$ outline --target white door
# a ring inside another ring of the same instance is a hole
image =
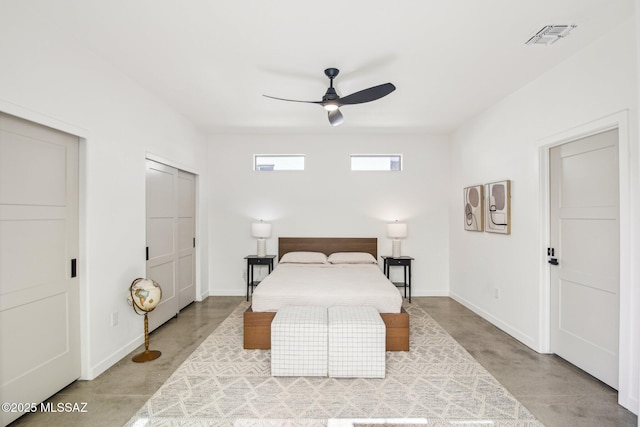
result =
[[[195,175],[151,160],[147,160],[146,180],[147,240],[147,277],[156,281],[162,287],[162,299],[160,304],[149,316],[149,328],[153,330],[177,314],[179,310],[195,300]]]
[[[179,309],[183,308],[195,300],[196,291],[195,286],[195,175],[184,171],[178,171],[178,256],[179,260],[177,285],[178,289],[179,303]]]
[[[55,130],[0,113],[0,384],[0,401],[21,404],[28,402],[39,403],[80,377],[79,312],[79,281],[71,262],[78,257],[78,138]],[[21,407],[15,412],[6,412],[4,407],[0,414],[2,424],[6,425],[21,414]]]
[[[551,351],[555,353],[614,388],[618,389],[619,274],[619,197],[618,130],[611,130],[552,148],[550,152],[550,207],[551,229],[549,254],[551,281]]]
[[[149,315],[149,329],[153,330],[177,314],[179,310],[179,302],[177,293],[176,276],[178,267],[177,232],[177,226],[176,222],[178,194],[177,177],[178,173],[177,169],[147,159],[146,180],[146,202],[147,278],[154,280],[159,284],[162,290],[162,299],[159,305]]]

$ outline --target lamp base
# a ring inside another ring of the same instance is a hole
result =
[[[135,355],[132,359],[132,361],[139,363],[141,363],[151,361],[156,359],[160,357],[161,353],[160,351],[154,350],[145,350],[145,351],[139,354]]]
[[[257,240],[257,256],[260,257],[265,257],[266,255],[266,240],[261,238]]]
[[[392,256],[393,258],[397,258],[401,256],[401,241],[398,239],[394,239],[392,242]]]

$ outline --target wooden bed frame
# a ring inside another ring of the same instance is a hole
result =
[[[321,252],[327,255],[337,252],[369,252],[377,261],[377,238],[290,238],[280,237],[279,242],[278,259],[288,252],[297,251],[308,251]],[[244,349],[271,349],[271,324],[276,312],[254,312],[250,306],[244,313]],[[409,351],[409,316],[403,307],[400,313],[380,313],[386,327],[386,351]]]

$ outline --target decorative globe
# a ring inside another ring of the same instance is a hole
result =
[[[129,303],[137,314],[142,314],[147,313],[155,309],[160,302],[162,297],[162,291],[158,283],[150,279],[138,278],[131,283],[128,299],[127,297]]]

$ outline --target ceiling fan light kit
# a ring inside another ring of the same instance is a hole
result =
[[[321,101],[304,101],[287,99],[264,95],[265,97],[283,101],[309,103],[321,105],[328,113],[328,120],[331,125],[336,126],[342,124],[344,118],[339,108],[344,105],[351,105],[369,102],[379,99],[393,92],[396,88],[392,83],[388,83],[368,88],[344,97],[340,97],[333,86],[333,80],[339,73],[338,68],[327,68],[324,72],[326,76],[330,79],[330,85]]]

